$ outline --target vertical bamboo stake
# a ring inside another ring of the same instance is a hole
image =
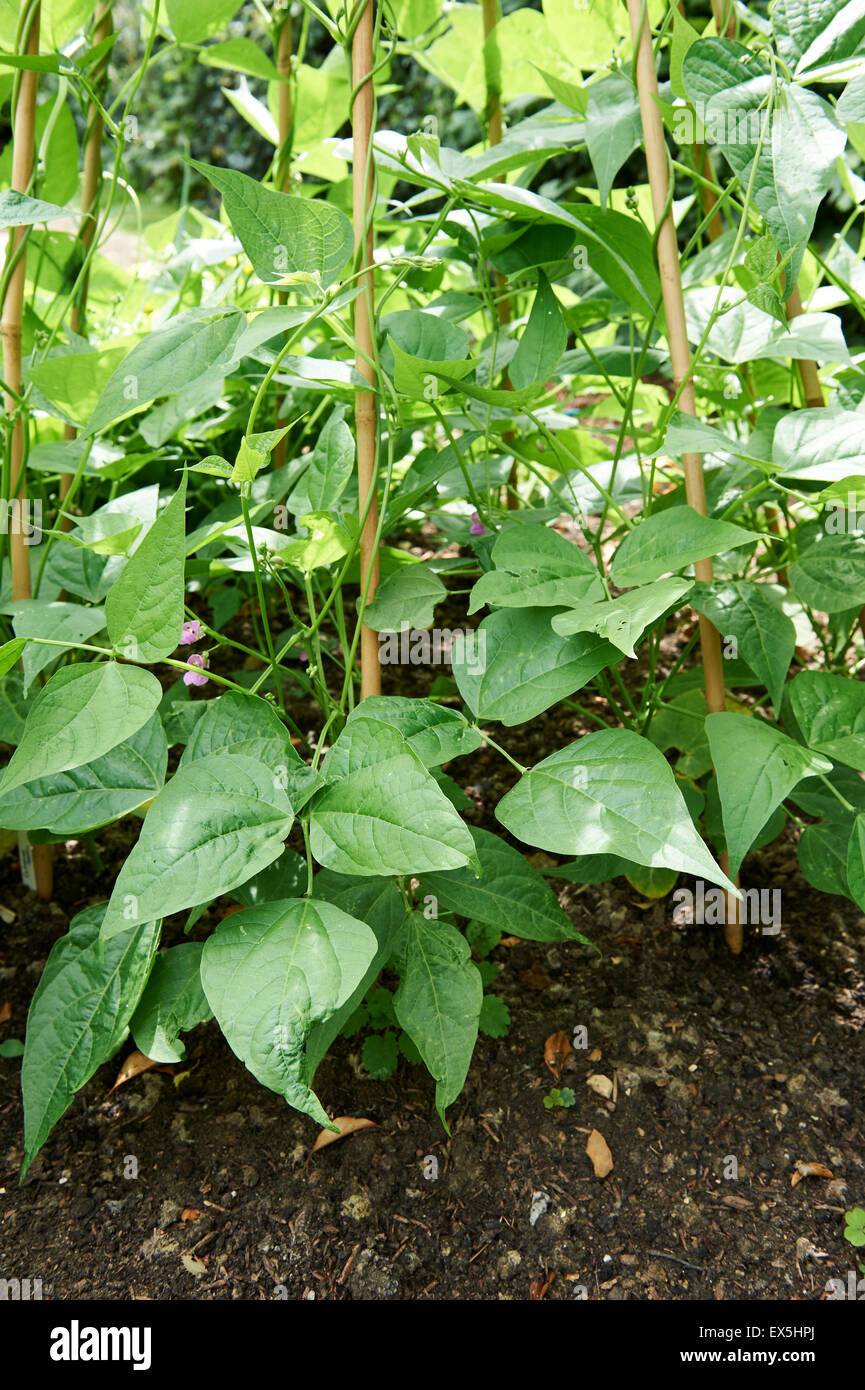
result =
[[[484,64],[487,102],[486,109],[489,142],[492,147],[502,142],[503,130],[500,63],[496,46],[494,62],[491,51],[496,42],[494,33],[500,17],[499,0],[482,0],[484,43]],[[507,282],[507,277],[497,270],[494,274],[494,283],[498,291],[496,310],[500,326],[504,328],[511,323],[512,311],[510,296],[501,293]],[[519,507],[519,499],[516,493],[517,465],[515,459],[511,466],[505,503],[510,510]],[[505,371],[502,384],[505,390],[512,389],[509,373]],[[502,440],[507,445],[513,438],[513,434],[505,433]]]
[[[807,407],[821,407],[825,403],[816,362],[811,360],[799,359],[797,365],[804,399]],[[800,293],[797,285],[787,301],[786,310],[788,320],[792,320],[803,312],[803,307]]]
[[[371,390],[356,393],[355,415],[358,467],[359,515],[370,503],[360,535],[360,587],[370,601],[378,585],[379,565],[376,537],[378,522],[376,483],[377,429],[374,359],[374,299],[373,216],[375,195],[371,148],[374,99],[373,82],[373,0],[366,0],[352,39],[352,87],[354,94],[351,116],[353,143],[353,214],[356,267],[361,273],[361,292],[355,301],[354,326],[357,371],[369,383]],[[364,624],[361,631],[361,699],[382,692],[378,634]]]
[[[81,217],[77,237],[84,256],[88,255],[96,229],[96,211],[102,183],[102,167],[101,162],[103,127],[103,118],[96,103],[91,103],[88,115],[88,124],[84,152],[81,204]],[[101,0],[96,8],[93,41],[97,45],[112,33],[111,0]],[[85,322],[89,277],[86,273],[70,315],[70,328],[76,334],[81,333]],[[73,473],[63,473],[60,478],[59,493],[60,503],[64,501],[71,485]],[[107,54],[92,75],[95,84],[107,68]],[[64,428],[64,439],[75,440],[78,432],[75,426],[68,424]],[[60,530],[70,530],[72,520],[64,515],[60,521]]]
[[[9,281],[3,305],[0,326],[3,354],[3,375],[9,390],[5,392],[4,404],[7,415],[12,421],[10,448],[10,498],[3,501],[8,508],[15,498],[19,507],[10,527],[10,553],[13,600],[25,600],[31,597],[30,570],[30,549],[25,543],[25,514],[27,503],[25,456],[25,421],[15,398],[20,395],[22,378],[21,360],[23,307],[26,272],[26,252],[22,245],[27,229],[23,226],[10,229],[10,257],[20,253]],[[38,74],[24,69],[21,74],[14,115],[11,189],[24,194],[28,191],[33,170],[35,118]],[[36,890],[39,898],[50,899],[53,886],[50,846],[32,846],[32,855]],[[37,3],[33,9],[29,30],[24,41],[24,53],[38,54],[40,9]]]
[[[636,73],[645,149],[655,220],[659,227],[657,243],[658,262],[674,381],[677,390],[682,387],[678,402],[684,414],[697,415],[686,326],[677,240],[671,207],[667,206],[670,191],[667,155],[658,100],[658,84],[649,26],[644,23],[644,0],[628,0],[631,31],[637,54]],[[699,625],[707,710],[711,713],[725,711],[724,675],[719,633],[709,621],[701,615]],[[688,453],[683,456],[687,502],[699,512],[707,514],[701,453]],[[743,942],[737,899],[728,894],[724,939],[734,954],[741,953]],[[706,559],[695,563],[695,576],[700,581],[710,582],[713,577],[712,560]],[[722,866],[727,873],[728,857],[722,856]]]
[[[280,77],[278,92],[278,120],[279,150],[277,166],[277,185],[282,192],[289,192],[291,177],[291,139],[293,114],[292,107],[292,93],[290,84],[292,57],[292,28],[290,12],[286,12],[278,32],[276,48],[276,64]],[[274,467],[281,468],[286,462],[287,442],[285,438],[279,440],[274,451]],[[283,413],[284,397],[278,397],[275,426],[278,430],[284,423]],[[278,292],[278,302],[284,305],[287,301],[287,293],[283,290]]]

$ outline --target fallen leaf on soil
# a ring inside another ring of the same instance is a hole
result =
[[[201,1214],[200,1209],[184,1208],[181,1214],[181,1222],[186,1222],[193,1221],[199,1218]]]
[[[204,1262],[191,1255],[185,1254],[181,1256],[182,1263],[187,1272],[196,1278],[200,1277],[207,1272],[207,1267]]]
[[[547,1037],[544,1047],[544,1061],[557,1081],[560,1076],[560,1070],[565,1058],[573,1051],[568,1035],[563,1029]]]
[[[5,1023],[10,1019],[12,1012],[11,1001],[5,1001],[0,1007],[0,1023]]]
[[[796,1161],[795,1166],[795,1171],[791,1179],[791,1186],[796,1186],[803,1178],[812,1177],[818,1177],[832,1180],[834,1176],[833,1172],[824,1164],[818,1162]]]
[[[530,1299],[534,1301],[543,1299],[555,1278],[555,1270],[546,1278],[540,1278],[531,1282],[530,1287]]]
[[[113,1085],[108,1094],[136,1076],[151,1070],[157,1070],[166,1071],[173,1074],[173,1066],[169,1064],[162,1064],[152,1060],[136,1049],[128,1057],[121,1068]]]
[[[502,938],[498,945],[508,947],[512,947],[523,944],[523,939],[513,936],[507,936]]]
[[[587,1085],[598,1095],[605,1099],[611,1099],[613,1092],[613,1084],[612,1080],[600,1073],[594,1073],[587,1078]]]
[[[593,1129],[589,1136],[585,1151],[593,1166],[595,1176],[602,1179],[607,1176],[614,1166],[612,1156],[607,1142],[602,1134],[598,1131]]]
[[[747,1199],[731,1194],[722,1196],[721,1200],[722,1204],[736,1210],[748,1210],[752,1208],[754,1204]]]
[[[548,988],[553,983],[551,977],[533,963],[531,967],[520,972],[520,977],[522,981],[530,987],[538,990],[542,990]]]
[[[808,1259],[815,1259],[815,1260],[828,1258],[828,1252],[820,1250],[814,1245],[808,1237],[802,1236],[796,1241],[796,1259],[797,1269],[801,1276],[800,1264]]]
[[[589,1053],[588,1060],[592,1062],[596,1062],[600,1060],[602,1056],[602,1050],[598,1047],[596,1047]]]
[[[312,1148],[311,1152],[317,1151],[352,1133],[366,1129],[381,1127],[368,1118],[342,1117],[334,1118],[333,1123],[338,1127],[339,1133],[323,1128],[319,1133]]]

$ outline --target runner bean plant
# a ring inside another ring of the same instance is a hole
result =
[[[123,9],[86,0],[1,0],[0,101],[10,135],[0,159],[5,422],[0,738],[12,751],[0,787],[0,815],[46,896],[52,843],[82,838],[98,853],[100,832],[121,819],[138,834],[105,899],[84,908],[52,949],[31,1005],[24,1052],[25,1171],[78,1090],[129,1038],[154,1062],[179,1062],[188,1030],[212,1017],[252,1075],[318,1124],[332,1127],[332,1106],[313,1089],[320,1061],[339,1033],[378,1029],[364,1054],[373,1075],[388,1075],[400,1054],[430,1070],[441,1120],[461,1092],[480,1028],[501,1035],[508,1023],[488,956],[502,935],[585,948],[548,879],[592,884],[623,875],[646,898],[666,897],[682,875],[708,885],[732,950],[760,941],[746,915],[749,852],[792,830],[807,882],[865,907],[865,539],[865,387],[861,247],[865,186],[865,28],[855,0],[709,8],[635,0],[544,0],[538,7],[417,0],[171,1]],[[218,72],[267,174],[186,158],[182,207],[145,222],[126,170],[144,78],[180,51]],[[468,824],[465,792],[483,747],[500,753],[512,783],[493,809],[500,833]],[[442,96],[412,129],[385,128],[376,101],[414,66]],[[418,686],[412,666],[447,625],[451,669]],[[529,767],[516,758],[537,721],[559,746]],[[211,934],[161,946],[163,920],[192,930],[208,914]],[[141,57],[125,77],[114,56],[125,23]],[[118,225],[138,243],[132,265],[118,254]]]

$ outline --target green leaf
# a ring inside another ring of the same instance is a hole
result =
[[[299,523],[309,531],[306,537],[292,542],[281,550],[280,557],[284,563],[291,565],[305,573],[334,564],[348,552],[352,540],[345,528],[324,512],[311,512],[299,518]]]
[[[620,168],[643,140],[638,98],[633,84],[622,70],[605,76],[589,86],[585,130],[587,148],[596,177],[601,204],[606,205],[613,182]],[[673,27],[675,35],[679,27],[676,23]]]
[[[143,993],[130,1023],[130,1029],[137,1048],[147,1057],[159,1063],[173,1063],[181,1061],[186,1053],[178,1035],[213,1017],[201,984],[200,967],[203,945],[197,942],[186,942],[158,953]]]
[[[744,857],[773,812],[802,778],[815,773],[831,771],[832,764],[826,759],[801,747],[774,726],[746,714],[714,713],[707,716],[705,727],[717,775],[725,835],[730,858],[730,874],[736,876]]]
[[[847,849],[846,874],[849,895],[861,910],[865,911],[865,816],[858,814],[854,820]]]
[[[0,1057],[7,1059],[14,1059],[23,1056],[25,1049],[24,1043],[17,1039],[5,1039],[0,1044]]]
[[[611,575],[616,584],[623,587],[652,582],[666,573],[689,566],[699,560],[750,544],[754,544],[757,539],[753,533],[728,523],[703,516],[689,505],[668,508],[649,517],[627,534],[619,546],[612,564]]]
[[[19,745],[11,759],[0,787],[0,797],[28,782],[89,763],[126,740],[149,720],[159,704],[162,694],[160,684],[150,672],[108,661],[70,665],[54,674],[33,701]]]
[[[187,480],[185,472],[178,489],[138,546],[109,592],[105,606],[106,623],[112,644],[117,652],[130,660],[146,663],[156,662],[174,652],[179,643],[184,617],[185,538],[185,505]]]
[[[515,525],[501,532],[494,543],[491,554],[495,569],[483,575],[473,588],[468,612],[472,614],[485,604],[495,607],[528,607],[561,606],[604,598],[604,591],[596,566],[580,548],[551,529],[537,525]]]
[[[222,195],[226,214],[260,280],[266,284],[284,284],[292,278],[327,286],[335,280],[352,254],[353,235],[350,221],[340,209],[321,200],[291,195],[265,187],[256,180],[234,170],[225,170],[190,159],[190,164],[206,177]]]
[[[17,663],[27,644],[27,638],[14,638],[0,646],[0,677],[5,676]]]
[[[52,948],[29,1009],[21,1078],[24,1107],[25,1151],[22,1178],[53,1127],[67,1109],[74,1095],[114,1053],[128,1035],[128,1024],[146,982],[159,936],[160,923],[152,922],[122,931],[107,946],[100,943],[100,925],[107,906],[103,903],[86,909],[73,919],[67,932]]]
[[[481,878],[476,877],[469,869],[422,874],[420,893],[436,897],[439,908],[495,926],[506,923],[508,932],[525,939],[539,941],[575,940],[590,944],[571,924],[546,881],[528,862],[522,854],[497,835],[473,826],[471,831],[481,868]]]
[[[861,772],[865,772],[865,686],[857,680],[824,672],[802,671],[790,683],[790,698],[794,717],[805,741],[812,749]]]
[[[610,642],[631,659],[636,657],[635,646],[647,628],[690,591],[693,582],[685,580],[668,579],[657,581],[649,586],[633,590],[617,599],[583,603],[553,617],[552,628],[561,635],[567,636],[580,632],[592,632]]]
[[[62,648],[40,643],[34,639],[42,637],[73,647],[86,642],[105,626],[105,612],[100,608],[86,608],[78,604],[27,599],[15,601],[7,606],[6,611],[13,614],[13,629],[17,638],[27,639],[23,655],[24,689],[25,696],[39,672],[62,656]]]
[[[417,699],[395,696],[369,696],[349,714],[348,725],[362,718],[371,718],[396,727],[427,768],[433,768],[452,759],[475,751],[483,743],[480,731],[470,725],[459,711],[435,704],[427,699]]]
[[[497,1038],[507,1037],[511,1021],[510,1011],[502,999],[493,994],[487,994],[483,997],[479,1021],[479,1031],[486,1036]]]
[[[269,81],[280,81],[278,69],[271,60],[254,41],[248,38],[235,38],[206,47],[199,52],[198,61],[208,67],[237,71]]]
[[[755,160],[757,166],[752,187],[753,205],[763,217],[782,258],[793,253],[787,277],[791,289],[797,281],[804,250],[813,229],[816,212],[831,183],[836,160],[845,148],[846,134],[827,103],[807,88],[783,81],[772,69],[767,59],[728,39],[706,38],[692,44],[681,67],[687,96],[696,104],[707,129],[743,186],[747,188]],[[774,86],[777,90],[776,105],[771,112],[767,107]]]
[[[5,190],[0,192],[0,230],[70,217],[70,210],[29,196],[17,191]]]
[[[0,797],[0,823],[9,828],[24,830],[46,830],[57,835],[76,835],[113,821],[154,797],[163,785],[167,763],[168,747],[161,720],[155,715],[125,741],[87,764],[32,781]]]
[[[446,597],[447,591],[440,578],[421,561],[416,564],[403,565],[393,573],[380,585],[372,602],[364,611],[364,623],[377,632],[395,632],[404,629],[426,629],[432,624],[436,605]]]
[[[389,1030],[383,1034],[370,1036],[365,1039],[362,1049],[362,1058],[363,1066],[370,1076],[377,1080],[386,1080],[396,1071],[399,1060],[399,1053],[396,1035]]]
[[[174,317],[167,327],[151,333],[136,345],[113,372],[102,392],[87,425],[86,434],[92,435],[128,416],[142,410],[158,397],[174,395],[217,367],[230,362],[234,345],[246,324],[245,316],[238,308],[211,308],[188,310]]]
[[[538,269],[538,284],[528,321],[508,368],[509,379],[517,392],[537,383],[545,383],[558,365],[567,344],[568,333],[558,300],[543,270]]]
[[[313,855],[320,864],[336,871],[360,876],[402,874],[460,867],[474,860],[474,845],[468,830],[421,760],[397,728],[377,720],[361,718],[347,724],[325,758],[322,771],[331,784],[315,796],[310,811],[310,842]]]
[[[497,805],[496,817],[517,838],[557,854],[613,854],[652,868],[665,867],[696,875],[728,888],[734,887],[712,859],[694,827],[672,771],[664,756],[646,739],[631,731],[616,729],[589,734],[543,760],[525,774]]]
[[[191,5],[188,0],[165,0],[165,7],[172,30],[179,44],[199,43],[222,30],[240,7],[240,0],[197,0]]]
[[[849,824],[838,822],[813,824],[805,827],[800,836],[797,847],[797,854],[800,870],[808,884],[819,891],[849,897],[850,893],[847,877],[847,864],[852,817]]]
[[[859,412],[838,407],[823,407],[792,411],[779,421],[772,440],[772,457],[774,466],[785,475],[808,480],[827,482],[844,480],[865,469],[865,445]]]
[[[539,608],[502,609],[483,620],[475,634],[454,640],[452,659],[453,674],[462,697],[479,720],[495,719],[507,726],[520,725],[580,689],[604,668],[620,660],[620,655],[612,645],[590,634],[563,638],[551,629],[549,612]]]
[[[395,1000],[396,1019],[416,1046],[436,1083],[436,1107],[446,1129],[445,1111],[461,1092],[466,1078],[477,1038],[483,991],[479,971],[471,961],[469,944],[458,930],[445,922],[428,921],[415,912],[409,917],[406,928],[406,943],[400,983]]]
[[[821,538],[803,552],[795,562],[789,566],[788,577],[792,590],[807,606],[829,614],[840,612],[865,604],[865,537],[857,534],[831,534]]]
[[[695,586],[690,599],[692,606],[711,621],[721,634],[723,643],[728,636],[735,638],[739,654],[766,687],[778,718],[780,714],[785,679],[796,647],[796,632],[794,624],[763,585],[750,581],[717,581],[711,584],[700,583]]]
[[[205,756],[178,770],[154,800],[146,815],[139,838],[117,878],[103,926],[106,941],[130,925],[198,905],[240,885],[280,856],[295,817],[278,772],[244,754],[217,753]]]
[[[287,505],[292,513],[299,516],[310,512],[335,510],[352,477],[355,458],[355,444],[351,431],[345,421],[345,406],[340,406],[333,411],[317,439],[309,465],[288,499]]]
[[[329,903],[312,899],[288,899],[235,913],[223,921],[204,945],[201,974],[205,995],[233,1051],[261,1083],[284,1097],[294,1108],[332,1129],[331,1121],[308,1083],[308,1066],[304,1049],[312,1024],[326,1020],[348,1000],[376,954],[377,940],[368,926]]]
[[[215,754],[240,754],[264,764],[287,786],[286,778],[297,768],[305,766],[291,743],[290,734],[271,704],[261,697],[232,690],[208,702],[204,713],[195,726],[184,751],[180,766],[185,767],[197,760]]]

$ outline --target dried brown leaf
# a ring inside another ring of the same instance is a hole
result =
[[[605,1178],[612,1170],[614,1165],[612,1155],[606,1140],[600,1132],[594,1129],[590,1133],[586,1146],[586,1153],[592,1163],[595,1176],[601,1179]]]
[[[339,1133],[323,1128],[319,1133],[312,1148],[311,1152],[315,1152],[353,1133],[363,1130],[381,1127],[368,1118],[342,1117],[334,1118],[333,1124],[337,1126]]]
[[[557,1081],[560,1076],[560,1071],[564,1060],[573,1050],[569,1037],[563,1029],[547,1037],[544,1047],[544,1061]]]

